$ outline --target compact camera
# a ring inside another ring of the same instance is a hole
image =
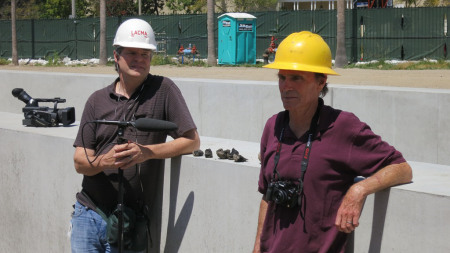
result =
[[[301,198],[299,189],[298,185],[290,181],[276,181],[270,183],[267,190],[265,197],[267,201],[274,201],[278,205],[280,205],[292,208],[293,207],[301,205]]]

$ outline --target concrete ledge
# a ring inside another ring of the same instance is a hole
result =
[[[153,238],[157,246],[154,252],[250,252],[253,246],[261,195],[256,191],[260,165],[257,156],[260,144],[253,142],[227,140],[218,138],[202,137],[202,149],[235,148],[250,160],[245,163],[236,163],[230,160],[210,159],[188,155],[166,160],[161,187],[160,203],[155,204]],[[72,160],[73,152],[72,144],[78,127],[58,128],[29,128],[21,125],[22,114],[0,112],[0,133],[2,137],[0,158],[3,162],[0,169],[0,199],[4,208],[0,208],[0,232],[3,236],[0,247],[5,252],[41,253],[54,252],[70,252],[70,244],[66,235],[76,192],[81,188],[81,176],[75,173]],[[450,233],[450,187],[448,183],[450,176],[450,166],[417,162],[410,162],[413,168],[414,180],[412,184],[397,186],[370,196],[367,200],[363,212],[360,225],[355,234],[354,252],[450,252],[450,246],[447,238]]]
[[[450,90],[364,86],[353,86],[342,84],[330,84],[330,92],[325,98],[325,103],[339,109],[353,112],[363,121],[367,122],[375,132],[401,151],[408,160],[445,165],[450,164],[450,133],[447,128],[450,124],[450,114],[446,112],[450,105]],[[277,83],[273,82],[181,78],[173,78],[182,92],[198,128],[200,135],[225,139],[259,142],[266,120],[283,109],[280,101]],[[48,73],[0,70],[0,78],[6,91],[0,94],[0,112],[21,113],[24,103],[13,97],[10,92],[13,88],[22,87],[32,96],[39,98],[48,98],[59,97],[67,99],[66,104],[60,104],[58,108],[76,107],[76,119],[80,119],[86,99],[92,92],[108,85],[115,79],[115,75],[104,75],[57,73]]]

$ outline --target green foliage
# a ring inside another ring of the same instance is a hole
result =
[[[3,58],[0,58],[0,65],[8,65],[12,62],[8,60]]]
[[[48,66],[59,66],[63,65],[61,58],[57,52],[53,52],[53,54],[50,54],[44,59],[49,62],[45,65]]]
[[[47,0],[46,2],[41,5],[40,6],[40,13],[41,13],[40,17],[49,19],[52,18],[68,18],[71,13],[71,0]]]
[[[133,15],[135,14],[136,4],[134,1],[126,0],[106,0],[106,15],[109,16],[124,16]]]
[[[275,10],[278,1],[276,0],[234,0],[237,12],[250,12],[267,11],[271,11]]]
[[[19,19],[26,19],[39,18],[39,6],[43,0],[27,0],[19,1],[21,0],[16,0],[16,18]],[[0,19],[11,19],[11,1],[9,0],[0,0]]]
[[[159,12],[158,10],[162,9],[164,6],[164,1],[166,0],[142,0],[141,3],[142,4],[141,9],[143,14],[159,14]]]
[[[16,0],[16,16],[18,20],[23,19],[51,19],[68,18],[72,13],[72,0]],[[138,15],[138,2],[131,0],[106,0],[106,6],[107,16],[115,16]],[[76,17],[80,18],[100,15],[99,8],[100,0],[75,0],[75,5]],[[158,9],[162,9],[164,5],[164,0],[141,0],[142,14],[151,14],[158,13]],[[0,19],[11,19],[11,0],[0,0]]]
[[[167,65],[174,64],[167,56],[156,54],[155,53],[152,57],[151,65],[153,66],[162,65]]]
[[[180,12],[184,12],[188,14],[203,13],[206,11],[206,0],[167,0],[165,4],[169,9],[175,13]]]
[[[393,63],[381,60],[383,61],[373,61],[369,63],[363,64],[350,64],[345,68],[355,68],[368,69],[389,70],[418,70],[441,69],[450,69],[450,61],[441,60],[435,61],[409,61],[398,63]]]
[[[426,7],[436,7],[440,5],[440,0],[425,0],[424,5]]]
[[[417,7],[417,3],[416,0],[404,0],[405,4],[405,7]]]

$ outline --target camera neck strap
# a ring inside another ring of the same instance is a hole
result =
[[[302,159],[301,166],[301,174],[299,179],[300,187],[302,190],[304,175],[308,166],[314,135],[317,127],[319,118],[320,111],[322,104],[319,100],[319,103],[313,118],[310,125],[310,129],[308,131],[308,138],[305,149]],[[274,166],[272,180],[274,182],[276,178],[280,180],[280,175],[277,169],[277,166],[279,162],[283,139],[285,128],[284,126],[281,131],[274,159]],[[285,124],[288,124],[288,117],[286,117]]]

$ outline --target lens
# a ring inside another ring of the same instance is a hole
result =
[[[74,121],[75,123],[75,108],[73,107],[69,107],[67,108],[58,110],[58,117],[61,123],[65,126],[72,124]]]
[[[283,190],[278,190],[274,192],[274,199],[275,203],[280,204],[284,204],[282,203],[286,202],[288,196],[287,195],[285,191]]]

